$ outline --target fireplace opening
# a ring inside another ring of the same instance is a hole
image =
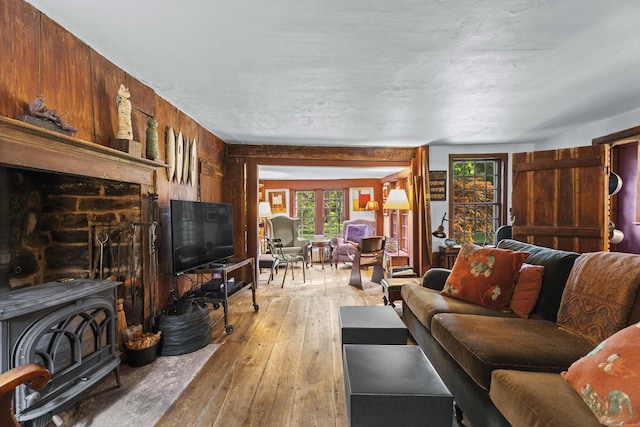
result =
[[[36,392],[23,385],[18,387],[14,395],[14,407],[18,420],[28,426],[45,426],[53,414],[66,410],[110,372],[118,373],[120,360],[116,336],[117,314],[115,310],[117,298],[123,298],[125,313],[141,312],[142,298],[138,299],[138,308],[133,304],[131,294],[123,284],[128,277],[135,285],[142,284],[143,270],[141,256],[142,229],[134,226],[141,221],[141,184],[10,167],[0,167],[0,343],[0,364],[3,372],[25,363],[39,363],[51,372],[51,380],[44,388]]]
[[[0,218],[0,222],[7,224],[9,235],[8,245],[10,253],[8,268],[8,282],[11,289],[34,285],[64,278],[96,278],[101,274],[98,270],[102,264],[102,277],[116,275],[115,279],[123,281],[130,268],[129,264],[132,233],[131,224],[140,221],[140,185],[136,184],[22,169],[6,168],[8,189],[8,218]],[[103,245],[100,259],[100,243],[96,236],[104,232],[108,239]]]

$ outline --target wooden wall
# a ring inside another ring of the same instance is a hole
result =
[[[45,94],[47,108],[56,110],[70,124],[79,130],[73,136],[78,139],[106,146],[117,132],[117,92],[121,83],[129,88],[131,94],[133,135],[135,141],[143,142],[142,151],[144,157],[148,116],[154,116],[158,122],[160,161],[165,159],[165,131],[169,126],[189,137],[197,139],[201,176],[200,194],[203,201],[221,201],[225,143],[131,75],[108,60],[56,23],[22,0],[3,0],[0,4],[0,58],[0,116],[12,118],[29,113],[29,103],[40,93]],[[155,309],[164,306],[173,287],[177,287],[180,293],[191,286],[190,281],[176,282],[171,274],[170,233],[168,222],[168,206],[171,199],[197,200],[199,187],[168,181],[164,169],[158,168],[155,188],[160,210],[159,247],[159,277]],[[143,193],[142,204],[147,204]]]
[[[315,165],[340,165],[351,164],[361,166],[387,164],[408,165],[415,161],[415,148],[300,147],[228,145],[128,73],[114,64],[50,19],[22,0],[3,0],[0,4],[0,58],[0,115],[12,118],[28,113],[28,104],[41,92],[47,97],[47,107],[58,111],[67,122],[78,129],[75,138],[106,146],[117,131],[117,112],[116,95],[121,83],[130,89],[133,111],[132,118],[134,139],[143,143],[143,154],[145,138],[147,115],[154,116],[158,122],[160,161],[165,159],[164,135],[168,126],[191,138],[197,138],[199,162],[200,199],[204,201],[224,201],[233,203],[236,244],[236,256],[254,255],[247,248],[257,248],[257,224],[258,164],[282,164],[305,161]],[[176,288],[179,294],[192,285],[189,280],[176,280],[171,274],[169,215],[168,206],[171,199],[196,200],[199,188],[167,181],[164,169],[159,168],[155,190],[158,195],[161,226],[159,230],[159,280],[155,305],[158,309],[166,303],[170,289]],[[143,206],[147,202],[143,194]]]

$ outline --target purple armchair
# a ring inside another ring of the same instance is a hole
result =
[[[357,244],[364,238],[376,235],[375,221],[366,219],[355,219],[343,221],[342,237],[332,238],[332,259],[337,269],[338,262],[353,262],[357,249]]]

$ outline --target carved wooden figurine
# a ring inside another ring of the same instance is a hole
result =
[[[132,108],[129,100],[130,94],[129,90],[122,83],[118,91],[117,101],[118,109],[118,128],[117,139],[122,139],[133,140],[132,130],[131,113]]]

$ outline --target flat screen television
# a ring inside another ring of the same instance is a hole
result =
[[[216,203],[176,200],[170,200],[170,215],[172,243],[173,273],[177,275],[199,267],[215,263],[222,263],[234,255],[234,249],[232,205],[227,203]]]

